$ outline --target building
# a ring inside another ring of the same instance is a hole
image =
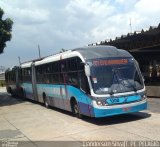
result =
[[[149,26],[151,27],[147,30],[136,31],[133,33],[128,33],[127,35],[123,35],[120,37],[116,37],[115,40],[108,40],[102,41],[98,44],[97,42],[96,45],[110,45],[114,46],[118,48],[124,49],[130,52],[135,58],[139,63],[140,68],[145,79],[145,83],[147,87],[147,94],[150,96],[155,96],[160,97],[160,24],[157,26]]]
[[[5,84],[5,73],[4,72],[0,72],[0,88],[2,85],[2,88]]]

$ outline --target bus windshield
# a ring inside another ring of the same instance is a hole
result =
[[[139,70],[138,66],[133,58],[129,59],[103,60],[92,61],[91,72],[91,80],[94,92],[97,94],[111,94],[127,92],[133,91],[137,92],[136,91],[144,88],[143,80]]]

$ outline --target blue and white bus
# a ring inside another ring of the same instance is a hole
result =
[[[66,51],[55,55],[49,56],[39,60],[32,61],[21,64],[19,73],[20,90],[18,90],[19,94],[22,96],[45,104],[46,107],[51,106],[73,112],[78,118],[84,115],[91,117],[104,117],[121,114],[128,113],[136,112],[147,109],[147,102],[145,92],[145,87],[143,78],[139,68],[138,64],[131,54],[124,50],[118,49],[112,46],[92,46],[90,47],[84,47]]]

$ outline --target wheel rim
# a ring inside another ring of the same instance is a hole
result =
[[[74,106],[74,111],[76,115],[79,113],[78,105],[76,103]]]
[[[80,113],[79,108],[77,103],[75,103],[74,106],[74,113],[77,118],[81,118],[82,117]]]

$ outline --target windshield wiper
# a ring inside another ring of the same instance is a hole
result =
[[[127,80],[128,82],[136,93],[137,92],[136,83],[135,85],[135,80],[133,80],[134,82],[134,86],[129,80],[128,78]]]
[[[129,79],[128,81],[136,93],[138,89],[136,87],[135,78],[137,70],[134,72],[134,79],[133,77],[134,85],[130,83]],[[137,74],[137,76],[138,76],[138,75]]]
[[[121,79],[121,81],[119,77],[118,79],[119,75],[119,71],[117,69],[113,68],[114,73],[116,76],[117,80],[119,83],[120,84],[124,85],[122,86],[126,88],[127,88],[129,87],[125,85],[124,80],[126,80],[128,82],[135,92],[137,92],[137,89],[135,85],[135,79],[134,81],[134,85],[128,80],[130,79]],[[117,78],[117,76],[118,76],[118,77]]]
[[[116,77],[117,82],[119,82],[119,78],[118,80],[116,69],[113,67],[112,66],[113,70],[112,68],[113,74],[112,83],[115,83],[114,82],[114,77]],[[114,94],[114,92],[112,87],[111,85],[110,92],[109,94],[112,95]],[[115,84],[113,84],[113,85],[114,85]],[[118,83],[118,85],[119,85],[119,84]]]

